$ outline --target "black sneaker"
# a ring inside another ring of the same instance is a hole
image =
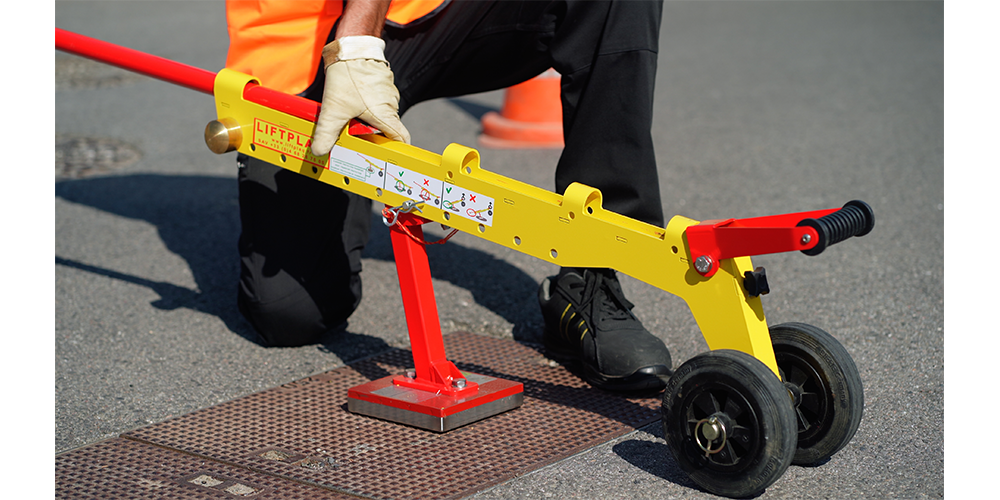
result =
[[[547,351],[555,357],[572,358],[581,362],[585,380],[592,385],[605,390],[620,391],[661,390],[671,374],[671,355],[663,342],[646,330],[631,311],[633,304],[625,298],[614,271],[610,269],[595,269],[563,268],[558,275],[544,279],[539,289],[539,300],[545,324],[544,343]]]

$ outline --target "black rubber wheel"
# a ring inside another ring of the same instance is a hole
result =
[[[831,335],[819,328],[803,323],[787,323],[770,327],[770,334],[778,366],[786,387],[792,393],[798,428],[798,444],[792,463],[796,465],[812,465],[824,462],[841,449],[852,439],[862,419],[864,403],[862,382],[855,364],[846,349]]]
[[[671,377],[664,392],[662,410],[664,433],[668,446],[679,465],[695,483],[711,493],[737,498],[752,496],[761,492],[779,478],[790,465],[796,447],[795,416],[786,388],[770,368],[749,354],[731,350],[717,350],[696,356],[680,366]]]

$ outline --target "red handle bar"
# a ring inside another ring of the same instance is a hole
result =
[[[81,35],[55,27],[55,45],[57,49],[125,69],[207,94],[213,95],[216,73],[160,57]],[[244,98],[249,101],[314,123],[319,115],[320,105],[314,101],[250,83],[244,90]],[[353,135],[371,134],[378,131],[354,119],[349,131]]]

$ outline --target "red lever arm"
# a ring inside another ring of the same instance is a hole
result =
[[[816,219],[838,211],[839,209],[821,210],[742,219],[709,220],[686,228],[686,234],[689,248],[697,271],[707,277],[711,277],[718,269],[720,259],[776,253],[799,250],[808,250],[814,247],[819,239],[816,229],[806,226],[795,226],[804,220],[812,218]]]

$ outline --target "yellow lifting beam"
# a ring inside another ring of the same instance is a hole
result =
[[[260,81],[249,75],[226,69],[219,71],[214,88],[219,126],[225,127],[229,143],[240,152],[389,206],[400,206],[408,200],[420,203],[420,216],[560,266],[573,267],[609,267],[686,300],[710,349],[737,349],[755,357],[779,374],[760,298],[749,295],[742,285],[745,272],[754,270],[749,257],[722,258],[708,276],[696,270],[685,232],[700,221],[674,215],[664,229],[603,209],[601,191],[575,182],[561,195],[482,169],[478,150],[452,143],[441,155],[378,135],[351,136],[345,129],[328,158],[314,156],[308,147],[316,124],[244,99],[244,87]]]

